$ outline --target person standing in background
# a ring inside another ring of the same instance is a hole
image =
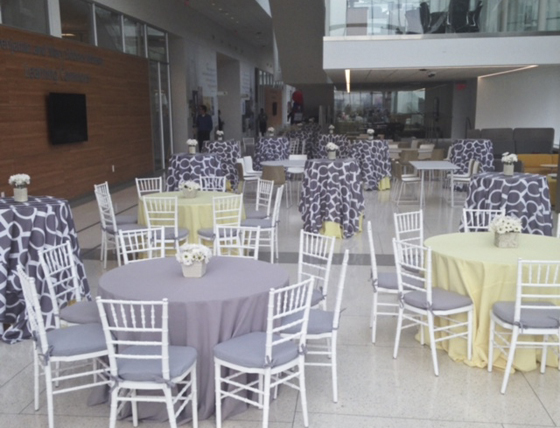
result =
[[[259,114],[257,121],[258,120],[259,129],[261,136],[264,136],[266,132],[267,128],[267,122],[268,118],[262,107]]]
[[[213,129],[213,124],[212,117],[207,114],[207,109],[205,105],[199,105],[199,113],[196,118],[197,138],[200,153],[202,152],[203,142],[210,139],[210,134]]]

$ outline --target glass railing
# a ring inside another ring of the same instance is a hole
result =
[[[560,1],[554,0],[420,0],[325,0],[327,25],[326,35],[331,37],[348,36],[377,36],[423,34],[489,33],[560,32]]]

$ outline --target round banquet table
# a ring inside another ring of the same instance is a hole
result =
[[[163,197],[178,196],[178,222],[180,227],[189,229],[189,243],[198,243],[198,235],[197,231],[202,228],[213,228],[213,198],[227,196],[232,194],[221,192],[198,191],[196,198],[183,198],[180,191],[172,192],[154,193],[143,197]],[[138,222],[143,225],[147,225],[144,206],[142,197],[138,205]]]
[[[288,159],[290,152],[290,142],[288,138],[284,137],[261,137],[256,141],[255,148],[255,153],[253,163],[255,171],[261,171],[262,167],[261,162],[271,160]]]
[[[99,296],[111,299],[154,300],[169,299],[169,345],[187,345],[196,348],[198,352],[197,373],[198,387],[199,419],[207,419],[214,413],[215,403],[213,349],[216,344],[253,331],[264,331],[266,327],[268,293],[271,288],[279,288],[289,285],[289,275],[284,269],[276,265],[250,259],[231,257],[213,257],[208,263],[206,273],[202,278],[184,278],[180,264],[174,258],[154,259],[129,264],[110,271],[99,278]],[[165,420],[167,416],[166,406],[159,406],[155,403],[140,403],[139,414],[141,418]],[[239,401],[225,399],[222,406],[223,417],[243,411],[247,406]],[[186,414],[182,419],[191,416]]]
[[[519,248],[498,248],[494,246],[494,234],[490,232],[457,233],[434,236],[425,240],[425,246],[432,248],[432,276],[433,286],[451,290],[471,297],[475,306],[473,348],[473,361],[467,361],[466,352],[466,341],[457,339],[444,342],[443,346],[454,361],[463,361],[468,364],[479,367],[487,367],[490,318],[491,306],[497,301],[514,301],[516,296],[517,270],[518,258],[545,261],[556,261],[560,259],[560,239],[530,234],[519,234]],[[537,369],[537,351],[533,349],[517,349],[513,367],[524,371]],[[495,365],[505,368],[506,360],[501,352],[494,352]],[[553,362],[550,353],[548,362]]]
[[[225,174],[221,159],[217,154],[211,153],[198,153],[194,154],[184,153],[179,153],[171,156],[167,173],[166,186],[166,191],[174,191],[178,190],[178,186],[181,181],[195,180],[204,176],[224,176]]]

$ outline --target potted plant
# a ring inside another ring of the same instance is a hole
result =
[[[180,191],[181,191],[184,198],[195,198],[197,195],[197,191],[200,190],[200,185],[197,183],[191,180],[187,181],[184,181],[180,182],[178,187]]]
[[[224,132],[220,130],[219,130],[215,132],[217,133],[216,134],[218,141],[223,141]]]
[[[14,202],[26,202],[28,199],[27,185],[28,187],[30,183],[30,176],[26,174],[16,174],[9,177],[9,183],[14,189]]]
[[[273,127],[269,127],[267,130],[268,134],[268,136],[273,137],[274,135],[275,129]]]
[[[332,142],[328,142],[325,147],[327,151],[328,159],[336,159],[336,152],[339,148],[339,146]]]
[[[518,161],[517,155],[512,153],[512,154],[506,152],[502,155],[503,171],[504,175],[507,175],[512,176],[514,173],[514,162]]]
[[[176,255],[176,258],[181,265],[184,278],[185,277],[198,278],[203,276],[206,271],[206,265],[212,257],[212,253],[209,248],[198,244],[184,244],[178,248],[179,250]]]
[[[373,140],[375,131],[374,130],[374,129],[369,128],[371,129],[367,129],[367,133],[368,137],[369,140]]]
[[[188,149],[188,153],[191,154],[195,154],[196,152],[196,148],[198,144],[198,141],[195,139],[188,139],[186,142],[187,147]]]
[[[518,247],[518,236],[522,231],[522,223],[520,219],[512,216],[506,216],[500,215],[493,218],[489,226],[489,231],[494,232],[494,244],[500,248],[514,248]]]
[[[328,130],[329,128],[329,134],[333,134],[334,133],[334,129],[335,129],[334,125],[330,124],[332,125],[329,125]]]

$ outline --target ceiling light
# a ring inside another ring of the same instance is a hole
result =
[[[479,76],[479,78],[485,78],[504,74],[511,73],[524,70],[538,67],[538,65],[531,65],[529,66],[521,67],[516,69],[503,71],[504,72],[498,72],[485,75]]]
[[[346,87],[347,93],[350,93],[350,69],[346,69],[345,71]]]

